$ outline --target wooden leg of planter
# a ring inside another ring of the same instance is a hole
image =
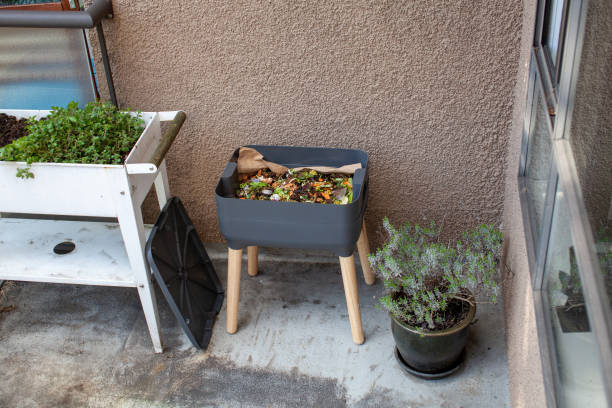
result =
[[[248,246],[247,250],[248,256],[248,275],[251,276],[256,276],[258,273],[258,247],[256,246]]]
[[[228,274],[227,291],[226,295],[227,299],[227,320],[226,329],[228,333],[233,334],[237,331],[239,295],[240,289],[240,281],[242,257],[242,249],[235,250],[230,248],[228,251]]]
[[[345,293],[348,312],[353,340],[355,344],[362,344],[364,341],[360,311],[354,260],[353,255],[346,257],[339,257]]]
[[[364,277],[366,284],[371,285],[375,283],[375,276],[371,269],[368,258],[368,255],[370,251],[369,244],[366,231],[365,220],[364,221],[362,227],[360,236],[357,243],[357,247],[361,265]]]
[[[170,190],[168,181],[166,165],[166,161],[163,160],[159,168],[159,170],[154,182],[155,186],[155,189],[159,205],[161,211],[170,197]]]

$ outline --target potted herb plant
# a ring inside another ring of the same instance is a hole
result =
[[[392,331],[396,345],[396,356],[404,369],[411,373],[424,378],[439,378],[450,374],[456,370],[462,362],[469,326],[474,318],[476,310],[476,298],[485,295],[495,304],[499,288],[497,280],[501,251],[502,233],[491,225],[481,225],[469,233],[463,233],[463,239],[453,244],[440,243],[440,228],[433,223],[426,227],[407,223],[396,229],[386,217],[382,224],[388,236],[387,242],[373,254],[369,255],[370,265],[383,280],[387,293],[379,299],[380,305],[390,313]]]

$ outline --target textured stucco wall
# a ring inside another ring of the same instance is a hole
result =
[[[517,181],[528,80],[528,70],[535,18],[536,0],[524,0],[520,52],[520,68],[516,77],[515,100],[506,163],[504,212],[503,219],[505,243],[505,262],[506,268],[503,289],[506,337],[510,384],[511,406],[517,408],[538,407],[546,407],[541,362],[536,329],[533,290],[531,284]]]
[[[370,154],[372,167],[368,216],[372,242],[378,221],[386,214],[394,220],[431,218],[443,224],[449,236],[480,221],[501,222],[503,213],[507,263],[512,273],[503,287],[512,405],[518,407],[545,406],[530,284],[516,180],[527,79],[527,67],[534,20],[535,0],[493,1],[392,1],[372,3],[366,1],[308,2],[179,2],[114,0],[115,18],[104,22],[120,105],[146,110],[186,110],[189,119],[168,156],[171,187],[183,200],[204,241],[219,241],[213,187],[234,147],[250,143],[328,146],[362,148]]]
[[[431,218],[443,223],[448,235],[481,221],[501,222],[504,188],[504,165],[511,118],[520,38],[522,2],[518,1],[345,1],[325,2],[291,1],[237,2],[185,1],[143,1],[113,0],[115,18],[103,22],[120,105],[145,110],[185,110],[189,119],[168,156],[172,192],[182,198],[204,241],[220,241],[212,189],[234,147],[249,143],[348,147],[364,149],[370,154],[372,166],[368,219],[373,241],[378,221],[386,214],[394,220]]]

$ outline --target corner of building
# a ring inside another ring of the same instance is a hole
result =
[[[521,47],[514,96],[512,123],[510,130],[505,167],[505,188],[503,226],[505,239],[504,252],[504,308],[510,389],[511,407],[545,407],[546,402],[540,352],[537,335],[533,293],[528,262],[517,178],[521,148],[522,132],[528,83],[529,65],[537,3],[537,0],[523,0],[523,10],[521,36]]]

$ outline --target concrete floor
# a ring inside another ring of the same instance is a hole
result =
[[[163,355],[154,354],[136,291],[132,289],[51,284],[10,282],[0,301],[0,407],[433,407],[504,407],[509,405],[508,377],[501,306],[483,305],[478,309],[478,322],[472,329],[465,365],[451,378],[427,382],[401,372],[393,356],[393,342],[386,313],[376,307],[375,297],[382,292],[382,284],[367,287],[358,275],[362,316],[366,342],[360,347],[352,343],[338,262],[324,254],[290,253],[302,262],[286,262],[282,251],[263,252],[260,261],[260,275],[253,278],[247,276],[244,263],[241,291],[239,330],[234,336],[225,332],[225,309],[219,314],[210,345],[206,353],[193,349],[177,324],[162,297],[158,294],[165,348]],[[225,285],[226,270],[222,247],[213,244],[209,251],[221,280]]]

